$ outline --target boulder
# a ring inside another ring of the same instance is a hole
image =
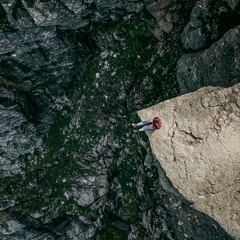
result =
[[[240,83],[229,88],[209,87],[202,88],[195,92],[178,97],[158,104],[137,112],[142,120],[148,120],[158,115],[163,118],[163,127],[158,131],[152,133],[148,133],[151,146],[153,153],[158,160],[165,171],[167,176],[183,196],[191,202],[196,209],[203,212],[217,220],[226,231],[238,239],[240,239],[240,209],[239,202],[240,180],[240,98]]]
[[[182,94],[197,90],[201,87],[206,86],[230,86],[239,81],[238,77],[240,73],[240,53],[239,49],[240,39],[240,25],[226,33],[220,40],[215,43],[210,47],[204,51],[199,51],[195,53],[190,53],[183,55],[177,64],[177,78],[179,85],[180,91]]]
[[[239,25],[239,6],[237,5],[239,1],[235,0],[224,1],[200,0],[196,4],[192,10],[189,21],[185,27],[182,33],[181,38],[184,48],[191,51],[192,50],[194,51],[206,48],[222,37],[224,33],[235,26]]]
[[[185,27],[181,37],[182,42],[184,47],[189,50],[198,50],[202,49],[207,46],[207,35],[210,35],[211,38],[216,39],[216,37],[215,36],[211,36],[212,32],[216,32],[216,26],[212,24],[210,18],[211,20],[213,14],[211,13],[209,8],[209,4],[212,0],[201,0],[203,1],[198,1],[191,13],[190,20],[188,24]],[[210,27],[211,31],[210,31],[206,29],[206,25],[210,25],[209,24],[212,26]]]

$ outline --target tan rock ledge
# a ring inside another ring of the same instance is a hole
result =
[[[219,222],[226,231],[238,239],[240,239],[240,84],[236,84],[235,86],[223,89],[212,87],[203,88],[195,92],[178,97],[158,104],[138,112],[139,116],[143,120],[151,119],[155,116],[161,116],[164,121],[161,129],[152,133],[148,133],[153,153],[165,170],[168,177],[185,198],[193,202],[193,206],[197,209],[209,215]]]

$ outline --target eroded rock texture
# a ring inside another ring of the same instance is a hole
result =
[[[240,67],[240,25],[239,27],[234,28],[229,31],[218,41],[212,45],[208,49],[199,52],[186,54],[178,61],[177,68],[177,77],[181,91],[181,93],[186,93],[197,90],[202,86],[206,86],[210,85],[215,86],[229,86],[239,81]]]
[[[238,18],[238,7],[238,1],[228,1],[228,3],[223,1],[206,0],[198,1],[192,10],[188,24],[184,28],[181,38],[184,47],[188,50],[194,51],[204,49],[213,43],[217,40],[229,29],[235,26],[239,23]],[[226,28],[226,24],[229,24],[228,28]]]
[[[192,43],[197,41],[198,35],[191,35],[192,28],[185,28],[181,46],[180,35],[189,18],[192,9],[196,1],[162,0],[157,1],[151,0],[118,0],[114,1],[96,0],[79,1],[71,0],[2,0],[0,4],[0,174],[0,239],[102,239],[174,239],[178,240],[189,239],[201,240],[232,239],[212,218],[197,211],[169,184],[164,188],[168,180],[162,180],[164,173],[152,156],[147,138],[132,131],[131,123],[139,120],[136,111],[177,95],[179,91],[175,75],[175,63],[183,53],[183,46],[190,52]],[[235,17],[238,12],[238,1],[229,1],[213,0],[213,6],[206,6],[205,10],[209,13],[218,12]],[[206,22],[211,18],[203,19],[204,30],[212,26],[217,38],[205,42],[203,48],[208,47],[230,28],[237,26],[235,21],[221,30],[218,20],[219,15],[215,14],[210,25]],[[194,11],[197,18],[201,15],[201,11]],[[207,40],[213,36],[211,30],[207,35]],[[214,21],[219,26],[211,25]],[[202,0],[197,6],[202,6]],[[199,34],[207,34],[203,31]]]
[[[162,116],[164,123],[163,127],[158,131],[153,132],[149,137],[152,149],[154,154],[166,172],[166,174],[182,195],[192,202],[195,208],[211,216],[219,222],[227,231],[238,239],[240,238],[239,231],[240,227],[239,206],[239,192],[240,184],[239,180],[240,164],[240,83],[232,87],[224,89],[209,87],[203,88],[193,93],[184,95],[180,97],[166,101],[144,110],[139,111],[138,113],[142,119],[150,119],[156,115]]]
[[[139,1],[30,1],[13,0],[0,2],[0,76],[0,118],[1,122],[0,137],[0,239],[92,239],[96,238],[111,239],[116,235],[119,239],[160,238],[173,239],[172,221],[164,206],[164,192],[155,193],[155,189],[162,189],[158,182],[157,171],[147,146],[146,139],[142,140],[130,133],[130,123],[136,116],[133,112],[145,105],[152,105],[160,95],[157,91],[149,98],[151,92],[154,87],[160,89],[153,77],[149,77],[149,73],[166,67],[166,63],[160,64],[156,59],[162,58],[166,54],[151,33],[150,28],[154,20],[143,11],[143,3]],[[148,158],[148,168],[144,163]],[[170,82],[164,87],[174,85]],[[158,51],[162,54],[153,55]],[[147,86],[142,89],[141,84]]]

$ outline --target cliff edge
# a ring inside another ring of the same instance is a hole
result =
[[[232,87],[228,88],[208,87],[202,88],[195,92],[162,102],[158,104],[137,112],[142,120],[150,119],[158,115],[162,117],[164,121],[163,127],[158,131],[152,133],[148,133],[151,146],[153,153],[164,169],[168,178],[184,197],[191,201],[196,209],[205,213],[217,220],[228,233],[240,240],[240,207],[239,203],[240,183],[240,84],[237,84]]]

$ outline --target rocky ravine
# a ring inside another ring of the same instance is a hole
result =
[[[164,125],[160,130],[149,134],[152,151],[166,172],[166,174],[182,195],[192,202],[195,208],[211,216],[219,222],[227,231],[238,239],[240,239],[240,210],[239,201],[240,179],[239,180],[240,169],[240,83],[235,86],[225,89],[210,87],[203,88],[193,93],[184,95],[171,100],[166,101],[138,112],[141,119],[150,119],[156,115],[160,115],[164,120]]]
[[[180,92],[176,81],[192,75],[183,72],[188,69],[184,67],[176,79],[176,62],[183,54],[185,48],[187,52],[195,51],[187,57],[193,65],[191,73],[202,67],[201,54],[214,42],[222,38],[223,34],[238,24],[238,0],[204,0],[200,1],[184,0],[96,0],[81,1],[71,0],[2,0],[0,4],[0,181],[0,239],[8,240],[43,239],[108,239],[169,239],[181,240],[185,239],[206,240],[232,239],[214,219],[192,208],[189,201],[179,194],[166,178],[160,164],[154,160],[146,136],[132,132],[131,123],[139,120],[136,111],[153,105],[159,102],[176,96]],[[231,52],[238,53],[237,43],[237,32],[233,32],[231,46],[235,47]],[[212,84],[212,75],[204,75],[204,82],[199,82],[198,86]],[[229,68],[230,76],[223,85],[229,85],[238,73]],[[238,66],[236,58],[229,57],[229,66]],[[210,54],[214,54],[215,49],[204,56],[204,65]],[[182,91],[188,80],[179,85]],[[182,57],[181,66],[187,64]],[[222,60],[229,55],[222,54]],[[198,41],[204,38],[208,41]],[[196,50],[199,58],[195,57]]]
[[[128,239],[159,238],[172,239],[177,232],[172,226],[177,220],[171,218],[165,206],[166,196],[158,181],[158,175],[146,139],[140,139],[131,133],[130,123],[137,118],[135,110],[154,104],[159,96],[159,91],[165,93],[164,98],[176,94],[177,90],[168,71],[163,79],[159,72],[166,68],[170,59],[175,62],[175,52],[164,49],[150,31],[156,21],[148,14],[142,1],[104,1],[69,1],[13,0],[0,2],[0,63],[0,118],[1,122],[0,141],[0,238],[12,240],[39,239],[113,239]],[[181,20],[183,25],[193,3],[182,7],[176,0],[171,3],[176,10],[184,13]],[[180,35],[181,28],[176,28],[176,37]],[[209,227],[206,236],[213,231]],[[183,230],[179,237],[187,230]]]

